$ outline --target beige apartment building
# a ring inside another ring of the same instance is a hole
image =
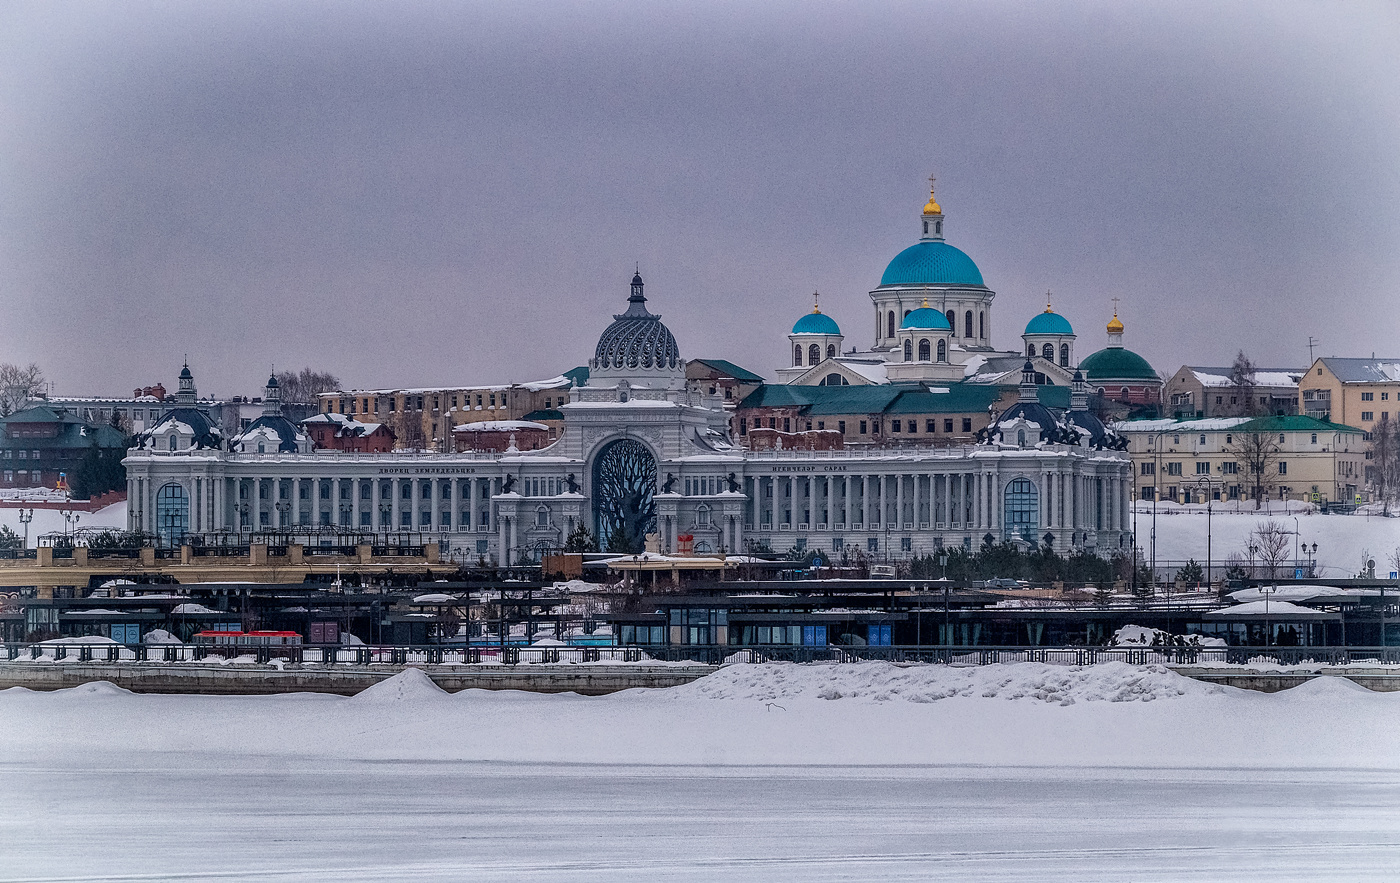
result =
[[[1227,417],[1186,420],[1165,419],[1124,421],[1113,426],[1128,439],[1134,474],[1133,499],[1159,499],[1187,503],[1250,497],[1253,483],[1246,460],[1238,453],[1246,438],[1256,436],[1272,450],[1261,481],[1269,498],[1345,504],[1358,502],[1364,481],[1365,443],[1362,429],[1302,415],[1255,418]]]
[[[1225,367],[1182,366],[1167,382],[1164,390],[1165,412],[1176,419],[1184,420],[1215,417],[1257,416],[1299,413],[1298,387],[1306,369],[1259,368],[1254,371],[1247,384],[1236,383],[1232,376],[1232,368]]]
[[[576,379],[576,370],[545,381],[496,385],[338,391],[319,395],[320,412],[343,414],[356,419],[385,423],[395,432],[397,448],[445,452],[453,450],[453,429],[467,424],[514,420],[534,421],[549,427],[551,439],[557,437],[563,426],[563,414],[556,409],[569,401],[569,392]]]

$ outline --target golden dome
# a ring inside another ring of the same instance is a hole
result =
[[[923,214],[928,215],[941,215],[941,208],[931,192],[929,199],[925,206],[923,208]]]
[[[1115,311],[1113,318],[1110,321],[1107,326],[1107,331],[1110,333],[1120,333],[1124,331],[1124,324],[1119,320]]]

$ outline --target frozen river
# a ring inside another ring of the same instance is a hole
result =
[[[92,880],[347,881],[412,880],[978,880],[1101,881],[1150,880],[1394,880],[1400,861],[1400,778],[1394,771],[1202,770],[919,767],[646,767],[369,761],[328,765],[242,761],[211,770],[206,756],[149,756],[149,769],[86,766],[81,772],[0,765],[6,805],[0,825],[0,880]]]
[[[1374,694],[1333,678],[1270,696],[1201,684],[1159,669],[1110,664],[1081,669],[1028,663],[967,669],[869,664],[731,666],[685,687],[589,697],[470,691],[447,696],[412,669],[351,699],[306,694],[263,697],[139,696],[102,684],[49,693],[0,691],[0,881],[762,880],[1303,881],[1394,881],[1400,864],[1400,694]]]

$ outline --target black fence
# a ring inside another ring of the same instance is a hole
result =
[[[530,646],[370,645],[214,646],[195,644],[46,643],[0,645],[0,661],[19,662],[38,660],[61,662],[197,662],[212,657],[232,658],[249,657],[258,664],[280,659],[292,664],[322,665],[493,664],[547,664],[593,662],[694,662],[713,665],[748,662],[835,663],[878,661],[969,666],[1019,662],[1082,666],[1103,663],[1194,665],[1400,665],[1400,647],[1079,647],[866,646],[862,647],[777,645],[752,647],[725,645],[613,646]]]

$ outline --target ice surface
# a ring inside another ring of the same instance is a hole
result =
[[[1400,694],[1377,694],[1329,681],[1270,695],[1190,683],[1162,669],[1107,665],[1085,670],[1024,664],[971,669],[869,663],[845,666],[735,665],[689,687],[593,697],[474,691],[445,695],[414,669],[352,699],[311,694],[233,697],[129,694],[106,685],[56,692],[0,691],[0,880],[185,881],[573,880],[624,881],[795,880],[966,881],[1390,881],[1400,860],[1400,768],[1393,734],[1400,730]]]

